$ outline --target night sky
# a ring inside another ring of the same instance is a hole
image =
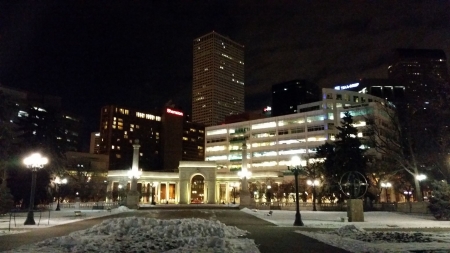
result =
[[[315,82],[322,87],[328,87],[357,80],[361,78],[387,78],[387,57],[393,48],[414,48],[443,49],[450,57],[450,1],[333,1],[164,1],[90,1],[31,1],[1,1],[0,6],[0,81],[1,85],[62,97],[64,108],[87,119],[88,131],[98,131],[100,107],[109,104],[117,104],[144,110],[160,108],[170,100],[190,113],[192,78],[192,40],[214,30],[245,46],[245,64],[246,110],[256,110],[270,104],[270,90],[272,84],[299,78]]]

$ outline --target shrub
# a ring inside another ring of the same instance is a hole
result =
[[[433,193],[430,199],[430,204],[428,207],[430,211],[437,220],[450,220],[450,186],[446,182],[440,181],[436,181],[432,183],[433,189]]]

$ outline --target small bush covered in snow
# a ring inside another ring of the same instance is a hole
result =
[[[433,189],[433,195],[430,199],[430,204],[428,207],[430,211],[436,219],[441,220],[450,220],[450,187],[446,182],[440,181],[436,181],[432,183]]]

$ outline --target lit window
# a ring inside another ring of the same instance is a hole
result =
[[[143,156],[143,153],[140,153],[140,156]]]
[[[111,149],[114,149],[115,147],[116,146],[112,145]]]
[[[186,141],[189,139],[187,137],[183,137],[183,140]]]
[[[121,158],[121,154],[116,154],[116,158]]]

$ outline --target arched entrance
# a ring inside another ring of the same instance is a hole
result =
[[[191,198],[190,202],[194,204],[197,204],[204,203],[205,192],[204,189],[204,177],[201,175],[196,175],[192,178],[191,183]]]

